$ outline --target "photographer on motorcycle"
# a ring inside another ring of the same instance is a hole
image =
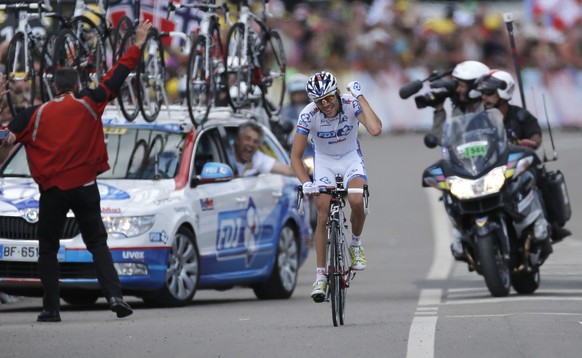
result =
[[[507,132],[508,139],[515,144],[528,147],[535,149],[539,148],[542,142],[542,133],[537,119],[526,109],[509,103],[515,88],[515,82],[512,76],[507,72],[494,69],[482,77],[477,81],[476,88],[481,94],[485,109],[496,108],[504,115],[504,126]],[[571,235],[570,231],[552,222],[552,241],[559,241],[565,237]],[[538,177],[543,176],[545,172],[543,166],[539,166],[537,173]],[[536,222],[536,230],[538,226],[538,222]]]
[[[453,70],[452,75],[455,81],[455,88],[451,98],[453,105],[452,116],[459,115],[465,113],[473,113],[482,111],[484,108],[481,99],[480,94],[474,90],[476,80],[489,72],[489,67],[478,61],[469,60],[457,64]],[[447,115],[444,109],[444,104],[445,98],[433,104],[434,109],[433,124],[431,132],[441,141],[443,125],[446,119]]]

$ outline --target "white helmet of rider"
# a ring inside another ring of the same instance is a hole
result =
[[[483,93],[496,90],[499,97],[500,98],[507,101],[511,100],[513,92],[515,88],[515,82],[512,76],[508,72],[494,69],[490,71],[487,75],[483,76],[477,83],[477,90]]]
[[[308,76],[305,75],[301,73],[297,73],[295,74],[290,76],[288,81],[287,84],[287,88],[286,88],[288,93],[292,93],[305,91],[306,87],[306,84],[309,79]]]
[[[482,63],[477,61],[469,60],[457,64],[453,70],[452,75],[456,79],[465,81],[469,82],[474,81],[478,79],[482,76],[486,74],[490,71],[489,67]]]
[[[316,100],[325,96],[328,94],[337,90],[337,81],[335,77],[330,73],[326,71],[321,71],[311,76],[307,82],[306,91],[311,100]]]

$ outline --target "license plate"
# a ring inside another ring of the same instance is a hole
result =
[[[38,245],[30,244],[0,244],[0,260],[9,261],[38,261],[38,254],[39,250]]]

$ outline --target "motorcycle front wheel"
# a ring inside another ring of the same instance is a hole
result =
[[[478,255],[481,268],[481,272],[485,279],[486,284],[493,297],[504,297],[508,295],[511,287],[511,283],[510,270],[507,261],[503,258],[500,247],[495,237],[491,236],[480,237],[477,239],[478,251]]]

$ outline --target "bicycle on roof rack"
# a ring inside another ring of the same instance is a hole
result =
[[[362,188],[344,188],[343,183],[343,177],[340,175],[336,175],[336,187],[329,187],[324,189],[320,189],[320,194],[326,194],[331,196],[330,208],[327,220],[327,253],[326,257],[327,279],[327,291],[325,301],[331,302],[332,314],[332,319],[334,326],[344,325],[346,305],[347,290],[355,276],[356,271],[351,268],[350,257],[347,252],[348,244],[345,239],[345,231],[347,231],[347,221],[343,210],[345,206],[345,197],[349,194],[362,194],[364,199],[364,208],[367,215],[369,193],[367,184]],[[303,189],[300,184],[297,188],[297,207],[300,214],[303,215]]]
[[[46,35],[44,31],[40,32],[33,29],[30,25],[29,21],[33,19],[43,19],[43,14],[53,10],[48,0],[32,3],[28,3],[20,2],[16,3],[0,4],[0,10],[14,11],[15,16],[17,17],[18,23],[16,31],[9,43],[8,48],[5,65],[6,83],[6,93],[8,105],[12,115],[15,116],[20,110],[41,100],[40,92],[37,88],[37,76],[36,63],[42,62],[41,56]]]
[[[186,79],[186,97],[189,114],[193,124],[207,120],[210,110],[215,104],[219,95],[221,83],[221,74],[225,71],[224,60],[224,48],[221,40],[218,10],[222,9],[225,20],[231,26],[228,16],[228,8],[226,4],[216,5],[214,0],[210,0],[205,3],[181,4],[168,3],[168,19],[172,16],[176,9],[185,8],[192,8],[204,11],[199,21],[200,26],[197,32],[193,34],[193,43],[189,52]]]
[[[269,28],[267,24],[267,17],[271,15],[268,10],[268,0],[263,0],[263,10],[261,18],[252,13],[247,0],[241,0],[239,7],[239,17],[237,23],[231,26],[228,34],[225,59],[227,83],[229,87],[228,94],[229,103],[235,111],[247,107],[251,107],[258,97],[269,118],[278,114],[281,110],[285,94],[285,82],[286,60],[281,37],[277,30]]]

